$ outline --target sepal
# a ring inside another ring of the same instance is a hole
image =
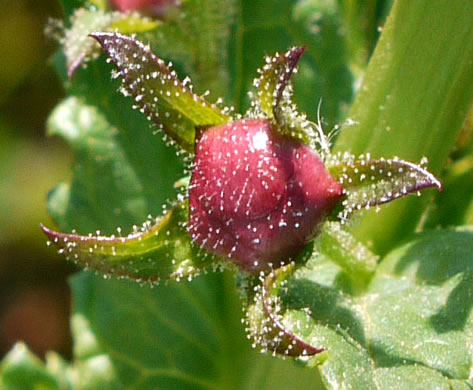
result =
[[[294,264],[290,264],[273,271],[266,275],[261,275],[261,283],[256,283],[248,289],[249,295],[249,302],[247,310],[247,330],[254,343],[264,350],[280,356],[303,357],[311,356],[323,352],[324,348],[312,346],[306,341],[298,335],[293,332],[292,327],[296,324],[288,323],[283,316],[283,310],[281,301],[279,297],[280,291],[285,288],[286,281],[291,276],[294,271]]]
[[[114,276],[142,282],[155,283],[161,280],[179,280],[183,278],[191,279],[202,271],[219,267],[219,259],[193,244],[186,230],[188,214],[188,205],[186,201],[178,204],[164,216],[157,219],[155,224],[145,223],[141,229],[135,231],[124,237],[118,236],[85,235],[69,234],[54,231],[42,226],[43,231],[49,238],[51,242],[59,248],[59,253],[63,254],[70,260],[82,267],[98,271],[106,276]]]
[[[344,221],[354,210],[368,209],[373,206],[377,206],[426,188],[435,187],[442,191],[442,186],[439,180],[422,166],[398,158],[388,159],[371,159],[369,155],[363,155],[356,159],[345,156],[342,162],[328,164],[329,171],[344,188],[345,196],[343,203],[343,209],[339,215]]]
[[[101,45],[112,63],[117,67],[118,72],[113,75],[122,78],[123,86],[122,92],[133,97],[137,107],[173,141],[189,153],[193,153],[197,127],[209,127],[229,122],[232,118],[215,105],[208,102],[202,97],[192,93],[192,87],[186,87],[188,78],[181,83],[178,78],[176,72],[171,70],[165,65],[164,61],[156,56],[149,47],[131,37],[113,33],[96,32],[91,34]]]
[[[276,129],[283,135],[298,139],[312,146],[322,143],[318,135],[314,130],[315,125],[307,119],[305,114],[300,114],[295,104],[292,100],[293,91],[290,79],[297,69],[296,66],[305,49],[304,47],[294,47],[282,54],[277,53],[272,57],[266,57],[264,66],[259,70],[260,76],[254,80],[253,84],[256,89],[256,95],[250,94],[252,101],[251,115],[269,119],[274,122]]]
[[[89,60],[95,57],[100,53],[99,46],[88,35],[95,31],[119,31],[122,33],[142,33],[154,30],[158,25],[159,22],[143,16],[136,12],[128,13],[122,13],[117,11],[111,12],[106,12],[91,6],[91,9],[80,8],[75,11],[70,20],[70,28],[66,29],[62,37],[60,38],[66,58],[67,75],[70,80],[78,68]]]

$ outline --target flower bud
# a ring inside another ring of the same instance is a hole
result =
[[[195,158],[189,190],[190,213],[188,230],[194,242],[211,252],[230,259],[243,269],[253,273],[279,267],[294,259],[304,247],[317,233],[321,224],[343,195],[343,188],[329,173],[317,153],[304,143],[280,135],[268,120],[256,119],[247,119],[211,128],[203,133],[197,141]]]
[[[171,7],[176,7],[180,5],[180,0],[110,0],[112,6],[122,12],[133,11],[137,11],[144,14],[151,16],[158,17],[164,17],[167,13]]]

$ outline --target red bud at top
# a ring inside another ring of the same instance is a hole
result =
[[[189,231],[194,241],[211,252],[229,258],[242,268],[250,272],[256,272],[285,264],[295,257],[316,234],[320,224],[333,209],[343,194],[343,188],[328,172],[319,156],[308,146],[301,142],[279,135],[268,120],[243,120],[211,128],[204,133],[197,142],[195,159],[189,191],[190,209]]]
[[[180,0],[110,0],[113,7],[123,12],[130,11],[137,11],[148,15],[157,17],[161,17],[165,16],[170,7],[176,7],[180,5]]]

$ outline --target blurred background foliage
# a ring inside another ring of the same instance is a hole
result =
[[[0,356],[4,355],[16,341],[23,340],[42,357],[46,350],[55,349],[69,357],[71,348],[69,325],[70,295],[66,280],[73,267],[46,247],[44,237],[39,228],[40,221],[49,223],[45,202],[48,191],[60,181],[68,178],[72,157],[64,142],[58,138],[45,138],[45,122],[52,109],[65,96],[62,86],[50,63],[50,58],[58,44],[44,35],[44,28],[49,18],[62,18],[62,9],[56,1],[17,0],[1,2],[0,23],[0,252]]]

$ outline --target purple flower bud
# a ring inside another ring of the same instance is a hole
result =
[[[256,119],[247,119],[211,128],[202,134],[196,145],[196,153],[189,192],[190,208],[189,232],[196,243],[211,252],[230,259],[242,269],[254,273],[290,262],[317,233],[320,225],[342,197],[343,188],[329,173],[317,153],[304,143],[280,135],[268,120]]]

